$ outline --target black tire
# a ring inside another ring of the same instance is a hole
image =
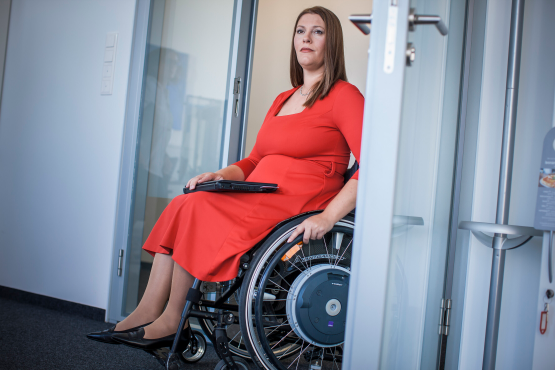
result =
[[[194,343],[190,342],[188,347],[181,355],[182,359],[187,363],[195,363],[201,360],[204,356],[206,352],[207,348],[207,343],[203,333],[200,332],[193,329],[192,333],[195,341],[197,342],[195,348],[191,345]]]
[[[246,274],[241,288],[240,307],[240,324],[251,359],[262,369],[271,370],[278,370],[287,369],[288,363],[298,361],[297,365],[302,364],[298,369],[309,370],[310,364],[301,355],[310,348],[308,361],[312,361],[312,353],[317,354],[325,362],[333,359],[332,366],[335,370],[341,367],[341,360],[342,346],[319,348],[316,343],[304,346],[305,340],[299,336],[295,337],[297,331],[290,335],[293,330],[286,322],[285,318],[277,318],[290,309],[284,307],[290,299],[286,296],[282,297],[287,288],[264,289],[265,295],[257,295],[262,279],[269,276],[284,280],[289,284],[302,273],[293,274],[291,266],[311,263],[306,270],[316,267],[323,271],[327,268],[335,267],[341,261],[341,270],[344,275],[348,275],[350,270],[350,258],[352,241],[354,229],[354,219],[350,214],[338,222],[330,232],[322,240],[311,241],[314,249],[310,251],[308,246],[300,247],[293,255],[302,249],[304,257],[292,262],[282,259],[296,247],[296,241],[286,245],[285,241],[294,229],[307,218],[315,214],[309,214],[293,220],[284,225],[270,235],[257,250]],[[333,240],[339,240],[337,234],[341,234],[337,256],[328,253],[318,254],[317,249],[318,243],[323,245]],[[263,321],[262,315],[275,321],[275,323]],[[325,267],[323,262],[325,258],[329,259],[329,266]],[[272,312],[272,315],[264,315],[267,305],[271,306],[266,313]],[[262,301],[270,301],[265,304],[265,308],[261,310]],[[266,294],[274,294],[273,298],[267,299]],[[310,254],[309,258],[304,255],[305,250]],[[274,262],[275,268],[270,266],[270,260]],[[282,269],[289,263],[286,271]],[[271,337],[278,335],[275,341]],[[269,266],[271,270],[265,271]],[[272,334],[277,330],[277,334]]]
[[[237,366],[239,370],[249,370],[249,364],[243,359],[236,356],[232,357]],[[215,366],[214,370],[228,370],[228,369],[227,365],[223,359]]]

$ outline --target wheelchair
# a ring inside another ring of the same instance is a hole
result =
[[[196,279],[189,291],[177,332],[181,333],[187,320],[192,317],[197,318],[202,329],[212,343],[221,361],[216,365],[215,370],[247,370],[255,367],[267,370],[319,370],[324,368],[341,369],[344,341],[354,227],[354,210],[338,222],[322,239],[303,244],[301,234],[291,243],[286,242],[291,234],[305,219],[321,212],[322,210],[307,212],[282,221],[259,243],[241,257],[238,276],[231,281],[219,283],[205,282]],[[203,334],[194,330],[189,343],[184,352],[176,351],[181,336],[177,335],[172,347],[149,352],[168,370],[187,369],[187,364],[199,361],[205,353],[207,344]],[[346,183],[359,167],[356,162],[345,174]]]

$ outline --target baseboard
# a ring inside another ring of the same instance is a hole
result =
[[[23,303],[30,304],[47,308],[64,313],[75,315],[98,321],[104,322],[106,312],[104,309],[67,301],[64,300],[24,291],[3,286],[0,286],[0,298],[8,299]]]

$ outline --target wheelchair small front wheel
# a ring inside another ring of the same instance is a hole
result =
[[[182,352],[182,356],[183,360],[187,363],[195,363],[201,360],[206,353],[207,345],[206,340],[203,334],[198,331],[194,330],[192,332],[193,336],[186,350]]]
[[[232,357],[237,366],[239,370],[249,370],[249,366],[247,362],[243,359],[239,357],[235,356]],[[229,370],[228,366],[227,365],[223,359],[215,366],[214,370]]]

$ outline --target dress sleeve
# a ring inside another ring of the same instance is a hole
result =
[[[338,95],[334,103],[333,112],[333,119],[336,125],[346,140],[349,147],[360,166],[360,155],[362,131],[364,104],[364,97],[354,85],[348,84],[338,92]],[[358,180],[359,173],[358,169],[351,178]]]
[[[237,162],[232,164],[240,167],[243,172],[246,180],[248,177],[258,164],[261,158],[262,158],[258,152],[256,142],[249,156]]]

